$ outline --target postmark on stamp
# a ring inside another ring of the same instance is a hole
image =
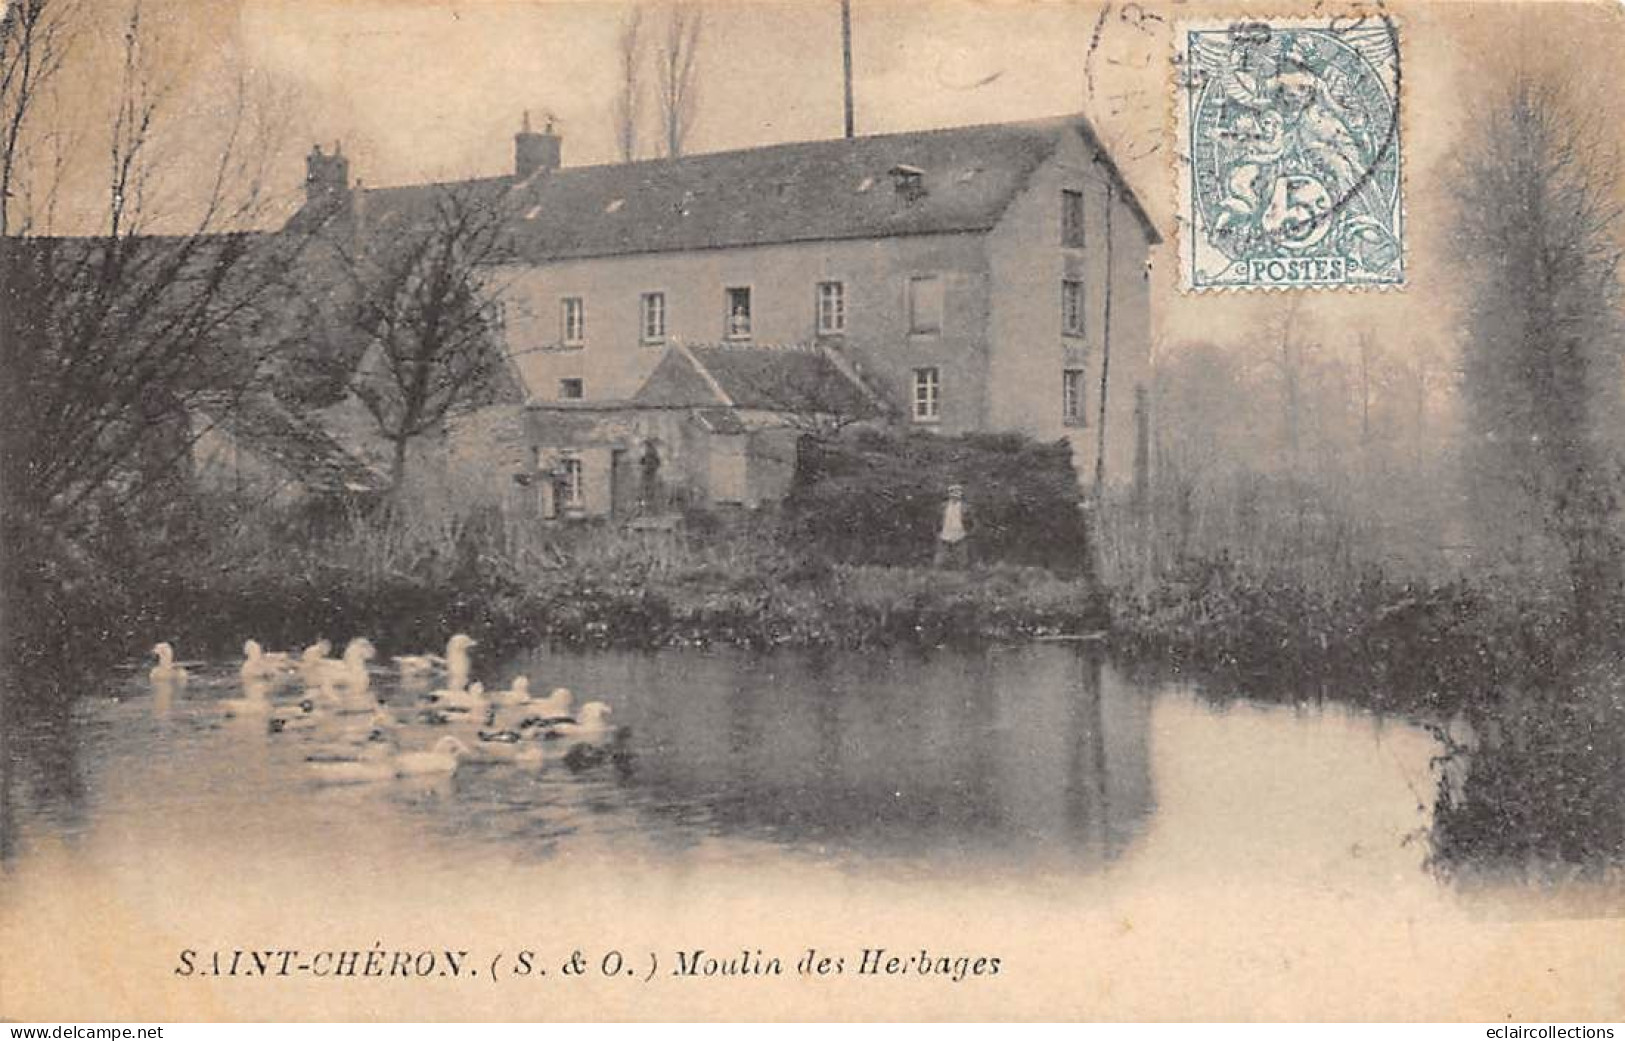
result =
[[[1185,289],[1374,287],[1403,285],[1405,279],[1399,33],[1388,17],[1185,23],[1176,27],[1179,196],[1181,285]]]

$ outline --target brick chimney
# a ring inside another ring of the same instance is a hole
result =
[[[305,184],[307,205],[313,208],[339,209],[348,198],[348,159],[343,155],[341,144],[336,142],[332,154],[324,153],[320,144],[315,144],[307,157],[307,174]]]
[[[532,130],[528,109],[523,116],[522,128],[515,136],[515,174],[518,179],[527,179],[539,171],[552,171],[560,168],[561,160],[562,138],[555,133],[552,120],[548,119],[543,131],[539,133]]]

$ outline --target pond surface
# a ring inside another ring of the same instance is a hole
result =
[[[1501,1018],[1508,1003],[1544,1015],[1603,1019],[1623,1013],[1618,891],[1596,886],[1454,890],[1425,870],[1437,744],[1422,729],[1341,708],[1209,703],[1178,683],[1135,683],[1086,647],[1043,645],[980,652],[877,655],[681,651],[534,655],[474,672],[495,689],[523,671],[540,692],[558,684],[610,705],[629,735],[617,762],[566,762],[563,742],[540,742],[541,765],[512,762],[513,746],[479,740],[487,725],[455,714],[440,726],[420,720],[419,690],[380,670],[373,681],[400,749],[425,750],[451,732],[476,751],[452,776],[341,783],[309,757],[356,756],[378,723],[365,713],[300,712],[297,683],[271,696],[290,725],[273,733],[262,716],[232,717],[223,706],[243,693],[233,664],[198,669],[184,689],[154,689],[140,669],[8,728],[0,806],[0,950],[49,952],[0,960],[0,1012],[18,1018],[290,1017],[825,1016],[832,1000],[853,1014],[1220,1018]],[[367,949],[469,949],[476,964],[532,949],[541,963],[583,952],[763,951],[793,971],[784,979],[607,981],[323,979],[205,979],[177,974],[180,950]],[[879,947],[1001,959],[1000,976],[978,980],[835,978],[812,985],[792,973],[809,946],[848,957]]]

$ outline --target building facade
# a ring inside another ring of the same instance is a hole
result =
[[[534,410],[609,417],[630,407],[674,346],[716,343],[744,351],[764,345],[797,345],[829,352],[871,388],[893,420],[947,433],[1010,431],[1071,442],[1081,482],[1092,480],[1101,448],[1107,482],[1127,482],[1143,471],[1145,387],[1149,382],[1149,251],[1159,235],[1085,120],[1066,118],[791,144],[671,159],[575,168],[560,166],[561,142],[551,130],[518,134],[514,175],[469,182],[507,212],[512,238],[488,280],[500,301],[502,341]],[[404,219],[434,186],[354,191],[348,200],[324,187],[334,157],[313,155],[311,200],[357,221]],[[548,424],[530,424],[554,451]]]

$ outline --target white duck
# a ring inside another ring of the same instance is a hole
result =
[[[477,641],[462,633],[453,635],[447,643],[446,657],[447,687],[453,689],[462,689],[468,685],[471,666],[468,650],[477,645]]]
[[[475,641],[464,634],[454,634],[448,642],[445,657],[433,654],[400,655],[393,658],[403,677],[419,677],[439,671],[455,672],[460,668],[466,684],[468,669],[467,648],[477,645]]]
[[[371,683],[366,664],[376,656],[376,650],[367,638],[359,637],[349,642],[341,659],[337,661],[330,659],[320,659],[320,667],[316,672],[320,685],[326,690],[341,689],[351,692],[365,693]]]
[[[491,721],[499,727],[522,730],[530,727],[541,726],[545,727],[572,720],[573,694],[566,687],[555,688],[546,698],[533,698],[522,704],[507,707]]]
[[[391,761],[396,777],[406,777],[450,775],[456,772],[463,757],[471,751],[466,744],[455,736],[447,735],[439,740],[431,750],[399,754]]]
[[[544,720],[554,718],[569,717],[573,711],[574,699],[572,692],[568,688],[561,687],[553,689],[547,697],[534,699],[526,706],[528,715]]]
[[[508,707],[528,705],[532,698],[527,677],[520,675],[513,679],[508,689],[491,692],[487,695],[487,700],[491,705],[499,707]]]
[[[440,707],[478,713],[483,712],[489,707],[484,688],[482,683],[476,682],[466,687],[446,688],[432,692],[428,698]]]
[[[277,680],[293,666],[286,652],[265,652],[257,641],[250,639],[243,644],[244,660],[240,668],[240,676],[246,682],[256,680]]]
[[[610,706],[602,702],[594,701],[583,705],[575,721],[561,722],[547,729],[548,736],[559,737],[573,743],[595,744],[603,741],[612,734],[607,718],[614,713]]]
[[[299,669],[306,687],[315,687],[320,685],[322,672],[325,667],[323,663],[327,661],[333,647],[329,640],[323,638],[305,648],[300,657]]]
[[[174,661],[174,650],[171,644],[161,641],[152,648],[152,653],[157,657],[157,664],[149,672],[150,679],[157,684],[182,684],[186,682],[188,675],[186,668]]]

